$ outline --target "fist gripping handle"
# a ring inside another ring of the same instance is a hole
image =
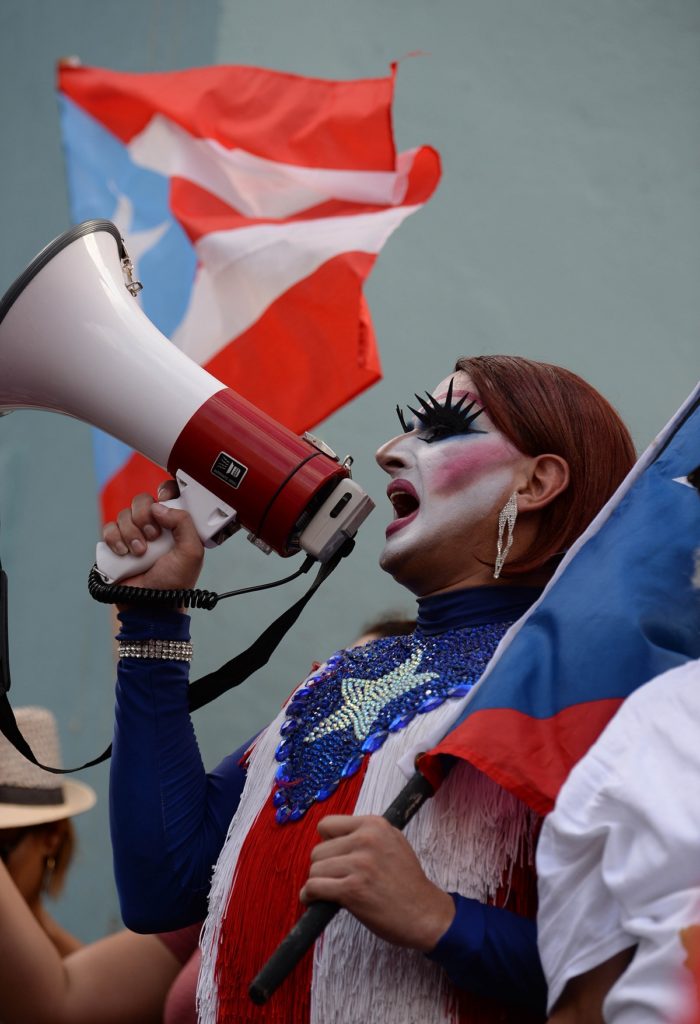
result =
[[[204,547],[214,547],[221,543],[239,528],[236,522],[236,511],[185,473],[176,473],[176,478],[180,491],[179,497],[162,503],[165,507],[189,511]],[[173,547],[174,541],[171,530],[163,529],[159,537],[148,543],[146,552],[141,556],[131,554],[116,555],[105,542],[98,542],[96,550],[96,564],[98,572],[106,583],[113,583],[145,572],[163,555]]]

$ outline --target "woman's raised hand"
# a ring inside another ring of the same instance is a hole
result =
[[[158,490],[159,501],[155,501],[151,495],[143,493],[136,496],[129,507],[119,512],[116,522],[108,522],[103,529],[103,540],[116,555],[132,554],[138,556],[145,554],[148,542],[156,539],[164,528],[172,531],[174,546],[164,554],[145,572],[120,582],[128,585],[159,589],[190,589],[196,585],[202,565],[204,552],[203,546],[189,514],[183,510],[170,508],[160,503],[178,497],[178,490],[175,481],[166,481]]]

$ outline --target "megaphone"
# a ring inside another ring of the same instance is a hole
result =
[[[133,278],[133,267],[117,227],[108,220],[89,220],[69,229],[40,252],[0,299],[0,413],[25,408],[54,411],[82,420],[111,434],[168,471],[180,483],[181,497],[176,504],[189,510],[204,544],[213,547],[241,525],[260,548],[287,556],[302,550],[321,562],[327,562],[356,531],[374,506],[372,500],[350,477],[350,458],[341,463],[331,449],[309,434],[297,436],[198,365],[171,343],[147,318],[135,298],[142,285]],[[105,579],[111,582],[146,570],[173,542],[166,533],[141,556],[116,556],[103,544],[98,544],[97,567]]]

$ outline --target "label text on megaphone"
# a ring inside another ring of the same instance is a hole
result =
[[[234,488],[239,487],[247,472],[247,467],[226,453],[222,451],[217,457],[211,469],[212,474]]]

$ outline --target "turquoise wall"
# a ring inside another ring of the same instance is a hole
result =
[[[268,668],[241,690],[198,714],[198,730],[207,762],[212,763],[263,724],[312,661],[350,638],[375,611],[411,611],[411,600],[374,567],[390,510],[371,453],[397,429],[393,407],[448,374],[457,355],[502,351],[562,363],[587,377],[617,405],[643,448],[689,392],[700,368],[700,187],[700,9],[694,0],[382,0],[277,0],[108,4],[4,0],[0,10],[0,127],[2,131],[0,291],[44,243],[69,225],[53,83],[54,59],[76,53],[87,63],[127,70],[152,70],[210,63],[245,63],[328,77],[377,76],[405,52],[423,51],[399,64],[394,124],[400,149],[428,142],[441,151],[445,177],[431,204],[404,224],[383,250],[367,288],[385,368],[384,380],[320,427],[318,433],[339,451],[356,455],[355,474],[380,505],[363,530],[355,553],[330,581]],[[112,676],[109,616],[86,596],[85,580],[98,530],[88,428],[60,417],[23,411],[0,421],[0,551],[11,581],[11,644],[14,703],[44,702],[59,715],[67,761],[83,761],[107,744],[110,729]],[[107,839],[106,770],[100,766],[84,776],[100,793],[99,807],[80,820],[81,858],[61,908],[62,921],[89,939],[118,924]],[[196,674],[204,674],[247,644],[299,591],[240,599],[195,617]],[[208,556],[204,585],[221,590],[283,575],[288,567],[235,540]]]

